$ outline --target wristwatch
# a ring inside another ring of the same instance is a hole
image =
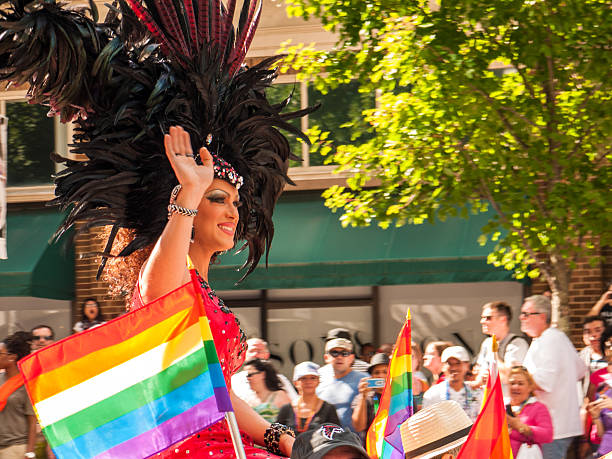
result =
[[[36,456],[35,452],[26,452],[24,455],[25,458],[31,459],[35,459],[36,457]]]

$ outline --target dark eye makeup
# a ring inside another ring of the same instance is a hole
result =
[[[205,196],[210,202],[215,203],[224,204],[226,200],[230,198],[229,194],[223,190],[215,189],[206,194]],[[241,201],[237,200],[232,203],[237,208],[243,205]]]

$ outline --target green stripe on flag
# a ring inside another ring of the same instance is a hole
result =
[[[412,390],[412,378],[410,378],[408,373],[396,377],[391,380],[391,397],[395,396],[407,390]]]
[[[209,364],[218,363],[219,363],[217,352],[214,341],[212,340],[206,340],[202,342],[206,351],[206,357]]]

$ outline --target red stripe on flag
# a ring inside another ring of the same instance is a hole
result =
[[[124,320],[119,323],[119,319],[124,319],[128,316],[136,313],[136,310],[114,319],[101,326],[81,332],[80,336],[95,331],[98,338],[89,340],[85,339],[75,340],[71,339],[74,335],[52,344],[44,348],[44,353],[33,353],[26,357],[19,363],[23,373],[27,373],[30,380],[45,372],[53,370],[98,350],[117,344],[143,332],[164,319],[193,306],[193,300],[191,295],[199,295],[201,292],[196,292],[192,281],[159,298],[156,302],[164,302],[166,307],[160,310],[158,314],[152,314],[132,322],[132,327],[126,329]],[[34,354],[38,358],[33,358]]]

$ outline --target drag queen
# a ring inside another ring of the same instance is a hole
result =
[[[164,139],[165,152],[179,182],[172,195],[168,222],[143,267],[134,294],[132,306],[137,308],[158,298],[188,282],[190,277],[185,260],[190,259],[196,269],[219,358],[228,388],[231,382],[231,375],[239,369],[244,361],[246,348],[246,337],[234,315],[214,293],[208,284],[208,269],[213,258],[220,252],[233,248],[236,229],[240,218],[238,210],[241,205],[239,188],[243,181],[230,164],[213,155],[204,147],[199,150],[200,165],[195,161],[188,132],[180,127],[171,127]],[[273,450],[289,456],[293,442],[292,434],[276,423],[272,426],[261,417],[245,402],[230,391],[230,396],[241,430],[246,433],[242,438],[248,457],[277,457],[254,447],[251,438]],[[198,457],[233,458],[234,454],[228,428],[224,420],[162,453],[161,457],[187,457],[194,454]],[[275,435],[277,440],[266,441],[266,437]]]
[[[288,180],[287,171],[290,154],[289,144],[279,128],[309,140],[287,121],[308,114],[312,109],[284,113],[288,101],[269,102],[264,91],[276,77],[275,56],[247,68],[243,63],[261,14],[261,0],[245,0],[235,29],[233,23],[235,0],[224,5],[218,0],[129,0],[114,2],[103,22],[98,22],[96,7],[76,9],[48,0],[0,0],[0,80],[29,86],[29,102],[48,105],[51,113],[75,124],[73,152],[86,160],[55,159],[66,166],[55,178],[57,198],[52,202],[70,213],[56,234],[57,239],[78,222],[76,234],[98,226],[107,230],[98,273],[113,281],[117,291],[132,298],[131,307],[138,308],[188,282],[188,258],[196,268],[217,351],[249,458],[289,456],[293,445],[292,433],[284,426],[268,423],[231,392],[230,377],[244,363],[245,336],[233,314],[208,286],[208,268],[219,253],[238,245],[249,253],[242,269],[247,277],[268,252],[273,235],[272,210]],[[163,457],[197,457],[234,458],[232,443],[224,420],[159,454]],[[266,447],[267,451],[255,448],[253,442]]]

